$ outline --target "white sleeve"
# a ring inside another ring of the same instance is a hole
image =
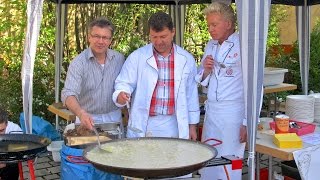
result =
[[[132,93],[136,88],[137,83],[138,79],[138,67],[139,63],[138,62],[139,58],[138,58],[140,54],[139,55],[137,51],[134,51],[134,52],[130,54],[128,58],[126,60],[120,72],[115,81],[114,90],[115,88],[115,90],[112,96],[112,99],[116,106],[120,107],[124,107],[125,105],[126,104],[122,105],[117,103],[117,98],[120,93],[121,92],[125,92],[129,94],[133,94]]]
[[[204,86],[208,86],[211,75],[211,73],[203,80],[202,81],[204,70],[200,70],[202,71],[199,71],[197,75],[195,77],[196,83],[197,81],[200,85]]]
[[[242,124],[243,126],[247,126],[247,119],[243,119],[243,123]]]
[[[118,103],[117,104],[117,99],[118,95],[123,91],[121,90],[117,90],[113,93],[112,98],[113,101],[117,107],[123,107],[127,104],[122,105]]]

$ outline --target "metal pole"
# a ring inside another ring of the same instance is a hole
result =
[[[61,0],[60,0],[57,5],[56,10],[56,18],[57,18],[56,22],[57,26],[55,38],[56,39],[55,44],[55,101],[56,103],[59,102],[60,96],[60,84],[61,72],[61,68],[63,57],[63,46],[64,32],[65,24],[64,26],[65,20],[66,10],[66,6],[65,4],[61,4]],[[55,120],[56,126],[57,131],[59,127],[59,119],[58,115],[56,115]]]
[[[272,180],[273,178],[272,179],[273,175],[273,158],[270,154],[268,157],[268,180]]]
[[[310,21],[309,8],[307,2],[307,0],[304,0],[303,12],[304,24],[304,40],[305,40],[303,45],[304,47],[304,52],[303,50],[304,58],[304,64],[305,77],[304,75],[305,86],[303,90],[304,94],[306,95],[308,94],[308,90],[309,64],[310,58],[309,54],[310,50],[310,30],[309,25],[310,27]]]
[[[256,152],[256,158],[257,156],[256,161],[256,180],[260,180],[260,153],[258,152]]]
[[[176,40],[176,44],[180,46],[181,46],[181,20],[179,16],[180,14],[180,8],[177,0],[175,2],[174,12],[175,10],[174,15],[175,19],[176,35],[175,33]]]

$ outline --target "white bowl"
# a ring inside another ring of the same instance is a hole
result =
[[[50,145],[48,147],[47,145],[47,150],[52,152],[52,156],[54,161],[56,162],[60,162],[61,160],[60,151],[62,148],[63,143],[64,145],[64,141],[52,141]]]
[[[277,85],[283,83],[284,79],[284,75],[287,71],[288,73],[288,69],[279,68],[269,67],[265,67],[264,70],[264,75],[263,84],[264,86],[268,86]]]

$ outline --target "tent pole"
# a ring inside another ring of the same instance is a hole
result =
[[[300,6],[296,7],[297,30],[298,34],[299,50],[299,54],[300,70],[301,78],[302,90],[303,94],[307,95],[308,93],[308,86],[309,74],[310,54],[310,8],[308,5],[306,0],[304,0],[304,6]]]
[[[263,93],[263,73],[265,61],[267,33],[270,11],[271,0],[262,1],[256,0],[248,1],[236,0],[238,15],[238,22],[240,33],[242,67],[243,75],[245,108],[246,106],[245,116],[247,120],[248,144],[248,180],[255,180],[255,159],[259,158],[258,154],[255,158],[255,147],[257,127],[256,126],[262,105]],[[259,173],[259,169],[257,169],[257,173]]]
[[[306,96],[308,93],[308,87],[309,73],[310,55],[310,8],[307,4],[307,0],[304,0],[304,7],[303,5],[304,12],[303,10],[304,15],[303,18],[304,16],[305,25],[303,26],[304,28],[304,37],[305,41],[304,45],[304,49],[303,54],[304,52],[305,63],[304,70],[306,73],[304,74],[306,74],[304,78],[305,82],[304,93]]]
[[[184,43],[184,37],[185,25],[186,9],[186,5],[179,5],[180,9],[179,7],[179,14],[180,18],[178,17],[180,20],[180,33],[179,31],[180,35],[180,46],[183,47]]]
[[[180,46],[181,46],[181,28],[180,24],[181,20],[179,17],[179,12],[180,8],[179,7],[178,0],[175,0],[175,4],[173,9],[172,7],[173,13],[173,17],[175,25],[176,32],[175,37],[175,43]]]
[[[55,101],[56,103],[59,102],[60,89],[60,85],[61,69],[63,57],[63,47],[64,31],[65,27],[64,25],[65,21],[66,9],[66,5],[60,2],[57,4],[56,11],[56,21],[57,26],[55,38],[56,38],[55,49]],[[57,131],[59,128],[59,119],[58,115],[56,115],[55,120],[55,124]]]
[[[40,28],[42,17],[43,4],[43,0],[28,0],[27,5],[27,26],[24,45],[23,61],[22,66],[21,74],[22,84],[23,106],[23,112],[25,128],[27,134],[32,134],[32,120],[33,112],[32,114],[33,96],[33,83],[34,63],[36,54],[37,44],[39,36]]]

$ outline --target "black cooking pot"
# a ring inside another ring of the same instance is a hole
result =
[[[24,161],[35,158],[39,153],[44,152],[46,151],[46,147],[51,143],[51,140],[47,138],[41,136],[30,134],[2,134],[4,135],[0,135],[0,162],[13,162]]]
[[[182,144],[185,145],[182,147],[188,147],[197,149],[184,157],[176,157],[180,155],[178,153],[170,158],[183,160],[184,158],[187,160],[196,156],[198,152],[205,152],[211,154],[202,158],[198,158],[202,160],[192,160],[192,163],[187,164],[182,166],[169,164],[164,160],[169,158],[160,158],[159,157],[160,161],[165,161],[161,164],[167,164],[167,165],[155,168],[151,167],[143,167],[133,163],[131,167],[122,166],[121,163],[117,164],[111,164],[112,159],[124,158],[120,156],[125,155],[126,154],[116,153],[120,151],[120,149],[116,148],[110,153],[104,154],[108,156],[99,158],[95,160],[90,155],[90,153],[94,153],[97,149],[96,145],[89,147],[85,149],[83,157],[94,165],[96,168],[106,172],[133,177],[142,178],[167,178],[180,176],[184,175],[189,174],[206,166],[209,161],[216,157],[217,151],[214,147],[197,141],[193,141],[184,139],[173,138],[151,137],[142,137],[144,138],[121,139],[109,141],[104,143],[103,146],[110,147],[119,144],[119,148],[125,147],[124,144],[128,142],[129,146],[128,151],[125,150],[125,153],[128,152],[130,155],[126,157],[136,156],[136,159],[142,158],[149,159],[147,154],[143,154],[139,153],[139,150],[130,152],[130,148],[135,149],[130,145],[146,141],[146,146],[140,148],[142,149],[151,144],[163,141],[161,144],[166,144],[167,147],[161,148],[163,152],[156,151],[152,155],[153,151],[150,155],[150,160],[154,156],[166,156],[165,148],[172,148],[174,149]],[[174,142],[178,146],[173,147],[169,146]],[[116,158],[107,158],[113,156]]]

